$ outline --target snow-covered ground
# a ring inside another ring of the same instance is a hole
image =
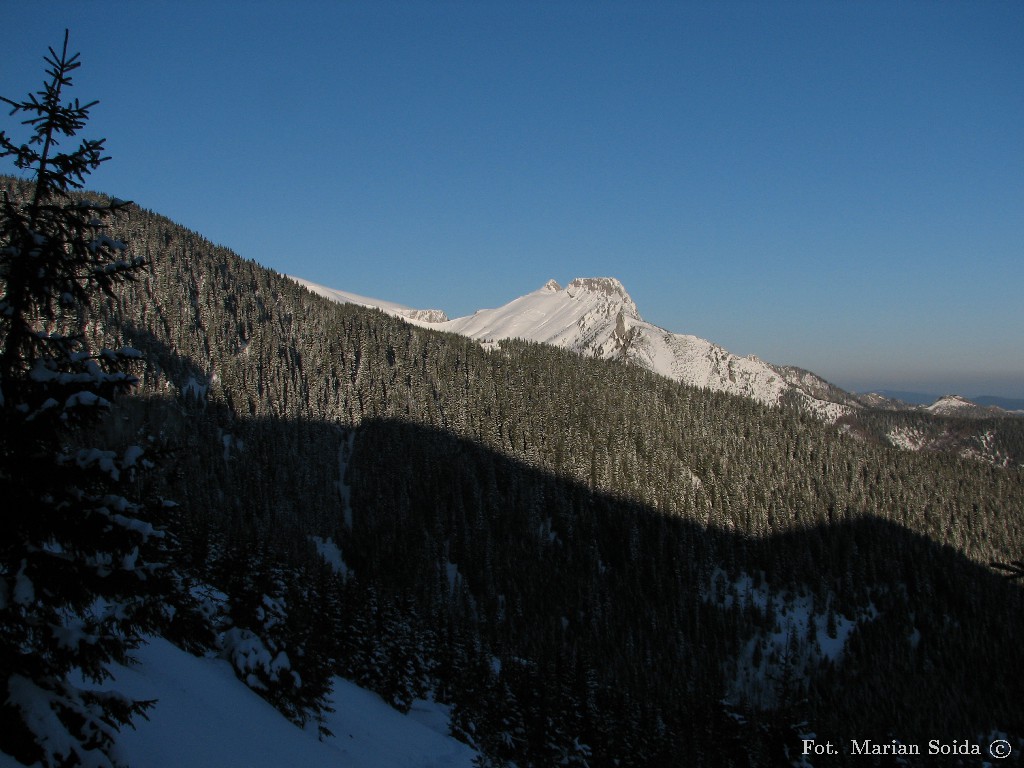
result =
[[[920,428],[897,426],[889,430],[885,437],[892,445],[898,448],[909,451],[920,451],[927,443],[927,436]]]
[[[443,311],[430,309],[422,310],[412,308],[393,302],[366,297],[349,292],[329,288],[292,276],[287,276],[312,292],[340,303],[349,303],[371,308],[377,308],[389,314],[424,323],[442,323],[448,320],[447,316]]]
[[[998,408],[988,408],[977,404],[963,397],[956,395],[948,395],[940,398],[923,410],[939,415],[975,418],[981,418],[990,417],[996,414],[1006,413]]]
[[[116,668],[112,687],[136,699],[158,699],[147,720],[138,719],[135,729],[124,729],[119,740],[125,763],[133,768],[178,768],[185,766],[227,768],[281,768],[286,765],[319,768],[471,768],[476,751],[447,735],[447,714],[442,706],[419,700],[407,716],[395,711],[375,694],[336,677],[332,705],[336,711],[327,716],[326,725],[335,735],[320,741],[314,729],[304,731],[288,721],[270,705],[237,680],[226,660],[194,657],[157,637],[135,653],[140,663],[129,668]],[[21,764],[0,752],[0,768],[14,768]]]
[[[770,625],[756,630],[741,650],[727,698],[750,701],[758,706],[771,707],[778,703],[779,686],[790,676],[809,679],[823,660],[841,665],[849,637],[858,624],[876,620],[880,615],[873,604],[863,606],[852,619],[833,609],[829,620],[829,606],[836,603],[835,595],[830,592],[816,600],[809,591],[793,593],[787,590],[774,590],[762,579],[759,584],[750,575],[743,573],[731,580],[723,569],[716,569],[712,574],[702,597],[707,603],[720,605],[724,610],[737,607],[758,612],[763,617],[771,617]]]

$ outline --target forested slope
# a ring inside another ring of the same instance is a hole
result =
[[[1024,490],[1019,469],[883,447],[792,411],[685,387],[627,365],[589,360],[549,347],[508,341],[490,352],[468,339],[417,328],[375,311],[334,304],[147,211],[134,209],[117,231],[151,266],[107,305],[96,338],[133,345],[146,355],[142,396],[124,406],[107,429],[125,439],[140,431],[157,434],[170,453],[163,491],[181,503],[180,547],[199,587],[218,595],[223,648],[247,632],[271,649],[285,650],[303,685],[255,669],[255,687],[295,719],[317,718],[317,682],[338,671],[378,690],[400,707],[427,689],[454,705],[452,731],[495,757],[523,764],[653,765],[688,764],[777,764],[808,729],[823,739],[981,739],[994,730],[1024,736],[1024,705],[1019,697],[1021,590],[992,573],[987,563],[1017,557],[1024,546]],[[317,555],[313,536],[341,551],[333,568]]]

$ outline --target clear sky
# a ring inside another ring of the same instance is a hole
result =
[[[648,321],[774,362],[803,366],[849,389],[891,388],[1024,397],[1024,2],[1008,2],[458,2],[14,1],[0,4],[0,94],[17,99],[42,83],[42,56],[68,29],[83,62],[71,96],[100,100],[85,136],[106,138],[111,161],[93,176],[93,188],[137,201],[268,267],[348,291],[459,316],[577,276],[618,276]],[[3,128],[18,135],[13,119],[1,114]]]

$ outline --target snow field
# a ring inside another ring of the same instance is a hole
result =
[[[447,735],[447,708],[430,701],[416,701],[407,716],[389,707],[375,694],[341,678],[335,678],[331,706],[336,710],[326,716],[326,725],[335,735],[319,741],[315,729],[303,730],[294,725],[236,678],[228,662],[221,659],[194,657],[161,638],[153,638],[135,653],[138,665],[114,668],[114,681],[106,685],[134,699],[157,699],[146,720],[138,719],[134,728],[124,728],[118,741],[125,762],[133,768],[180,768],[184,766],[219,768],[282,768],[289,766],[313,768],[471,768],[476,751]],[[20,768],[20,763],[0,752],[0,768]]]

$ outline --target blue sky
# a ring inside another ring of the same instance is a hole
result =
[[[611,275],[623,281],[647,321],[774,362],[802,365],[849,389],[890,388],[1024,397],[1024,4],[1017,2],[618,2],[69,2],[5,3],[0,11],[0,94],[18,98],[42,82],[42,56],[68,29],[83,61],[72,96],[100,100],[85,136],[106,138],[111,161],[92,176],[93,188],[133,199],[266,266],[345,290],[460,315],[506,302],[553,279]]]

